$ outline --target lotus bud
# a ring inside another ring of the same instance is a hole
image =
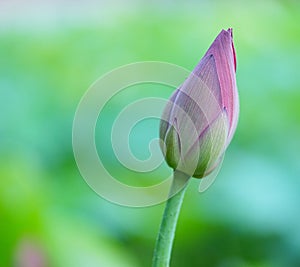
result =
[[[235,73],[236,71],[236,59],[232,36],[232,29],[222,30],[199,63],[182,85],[174,92],[164,110],[160,125],[160,130],[161,148],[167,163],[172,168],[195,178],[201,178],[206,176],[216,168],[219,164],[225,151],[229,144],[233,136],[237,125],[239,110],[239,104]]]

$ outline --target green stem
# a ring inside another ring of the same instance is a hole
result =
[[[158,235],[154,252],[152,267],[169,267],[170,260],[177,222],[179,214],[183,199],[187,186],[189,177],[181,172],[175,171],[173,180],[170,192],[171,197],[167,201],[164,212]]]

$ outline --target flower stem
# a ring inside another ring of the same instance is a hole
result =
[[[178,171],[174,171],[173,180],[170,191],[170,195],[171,197],[167,200],[164,212],[156,242],[153,259],[152,267],[169,267],[172,249],[175,233],[177,222],[183,199],[187,186],[190,177]]]

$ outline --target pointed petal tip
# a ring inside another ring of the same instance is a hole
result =
[[[230,33],[231,37],[233,37],[233,29],[232,28],[228,28],[227,32]]]
[[[223,30],[219,33],[222,34],[228,35],[229,34],[232,39],[233,35],[233,28],[228,28],[227,30],[223,29],[221,29]]]
[[[235,72],[236,70],[236,66],[237,68],[236,64],[237,66],[236,57],[235,48],[233,42],[233,28],[228,28],[228,30],[227,31],[223,29],[221,33],[223,33],[223,32],[230,35],[231,41],[231,45],[233,53],[234,66]]]

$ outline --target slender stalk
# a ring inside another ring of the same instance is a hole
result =
[[[177,222],[183,199],[187,186],[189,177],[181,172],[175,171],[174,173],[172,185],[170,190],[170,194],[172,197],[167,200],[164,212],[156,242],[153,259],[152,267],[169,267],[172,249],[175,233]]]

